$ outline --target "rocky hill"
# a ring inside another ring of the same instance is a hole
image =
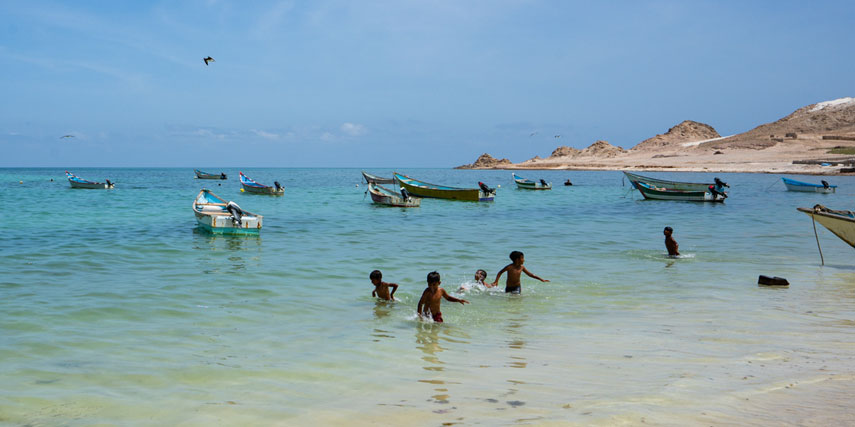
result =
[[[708,140],[720,137],[719,133],[710,125],[689,120],[686,120],[669,129],[666,133],[657,135],[643,141],[632,148],[630,152],[651,151],[660,151],[669,149],[680,148],[682,143]]]
[[[514,164],[506,158],[501,159],[497,159],[493,157],[488,153],[484,153],[476,159],[474,163],[467,165],[462,165],[455,168],[456,169],[481,169],[500,168],[504,166],[509,166]]]
[[[834,100],[812,104],[798,109],[789,115],[774,122],[761,125],[747,132],[713,142],[701,144],[702,148],[710,149],[733,148],[762,149],[774,146],[785,138],[792,139],[797,139],[799,135],[850,134],[855,133],[855,98],[841,98]]]
[[[612,145],[606,141],[599,140],[579,152],[578,157],[610,158],[627,153],[627,150],[617,146]]]

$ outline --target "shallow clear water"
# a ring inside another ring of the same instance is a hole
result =
[[[524,176],[556,183],[552,192],[515,190],[510,171],[400,170],[424,181],[456,186],[501,185],[494,204],[425,200],[419,209],[377,208],[365,197],[359,169],[248,169],[243,171],[263,184],[277,180],[287,188],[283,198],[240,193],[236,169],[225,169],[229,181],[194,180],[192,169],[74,169],[83,179],[115,181],[115,190],[71,190],[61,169],[0,169],[0,201],[5,208],[0,249],[0,423],[44,425],[255,424],[465,424],[764,424],[811,423],[813,412],[847,419],[855,344],[855,252],[823,228],[818,228],[826,265],[821,267],[810,219],[794,209],[820,203],[839,209],[854,209],[855,178],[827,177],[841,188],[833,195],[786,192],[777,175],[716,174],[733,187],[725,204],[644,201],[625,184],[619,172],[526,171]],[[196,229],[190,203],[203,185],[265,218],[260,237],[212,236]],[[524,278],[521,297],[477,288],[457,293],[479,267],[487,270],[491,281],[514,249],[525,252],[527,268],[552,282]],[[444,288],[472,302],[468,305],[443,303],[444,325],[417,321],[414,308],[430,271],[440,271]],[[374,301],[368,273],[380,268],[385,280],[401,284],[395,304]],[[662,227],[673,226],[683,259],[665,258]],[[759,274],[785,276],[792,284],[787,290],[757,287]],[[709,182],[712,174],[652,174],[668,179]],[[822,390],[835,390],[831,398],[810,399]],[[774,405],[788,399],[798,403],[781,410]],[[367,169],[387,177],[391,170]],[[568,177],[577,185],[560,185]]]

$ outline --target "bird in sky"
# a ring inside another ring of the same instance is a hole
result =
[[[559,134],[557,135],[555,135],[554,138],[559,138],[562,136]]]
[[[537,134],[538,132],[539,131],[535,131],[531,133],[530,132],[530,137],[531,137]]]
[[[73,138],[76,136],[68,134],[66,135],[64,135],[60,137],[60,139],[67,138]]]
[[[213,58],[209,56],[204,58],[203,59],[204,63],[205,61],[206,67],[209,63],[210,62],[215,62],[214,58]]]

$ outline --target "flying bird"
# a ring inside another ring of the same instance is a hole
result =
[[[68,134],[66,135],[64,135],[60,137],[60,139],[67,138],[73,138],[76,136]]]
[[[557,135],[555,135],[554,138],[559,138],[562,136],[559,134]]]
[[[531,137],[537,134],[539,132],[535,131],[531,133],[530,132],[530,137]]]
[[[203,59],[204,63],[205,61],[206,67],[209,63],[210,62],[215,62],[214,58],[213,58],[209,56],[204,58]]]

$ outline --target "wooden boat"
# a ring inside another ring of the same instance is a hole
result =
[[[854,248],[855,248],[855,212],[834,210],[825,207],[821,205],[816,205],[812,208],[798,208],[796,209],[810,216],[817,222]]]
[[[405,199],[402,194],[394,191],[375,183],[368,183],[368,190],[374,203],[387,206],[402,207],[420,207],[421,198],[410,196]]]
[[[552,187],[551,183],[546,183],[543,179],[538,182],[526,179],[519,176],[514,173],[512,173],[513,178],[516,184],[519,189],[542,190],[552,190]]]
[[[193,209],[198,225],[209,232],[219,234],[248,234],[257,235],[262,227],[262,217],[243,210],[233,202],[228,202],[206,189],[202,189],[198,194],[193,203]]]
[[[248,192],[256,194],[275,195],[284,195],[284,189],[278,182],[274,182],[275,186],[273,187],[260,184],[245,175],[241,172],[239,172],[239,178],[243,189]]]
[[[72,188],[95,189],[110,189],[114,188],[114,184],[108,180],[104,180],[107,182],[95,182],[86,180],[79,177],[67,171],[65,171],[68,180]]]
[[[447,199],[469,201],[493,201],[495,196],[495,189],[491,189],[479,181],[479,188],[462,188],[443,186],[422,182],[396,172],[392,175],[409,193],[418,197]]]
[[[362,174],[367,183],[384,184],[394,184],[394,178],[385,178],[369,174],[362,170]]]
[[[836,191],[837,185],[829,185],[826,181],[822,181],[823,184],[815,184],[794,180],[782,177],[783,182],[789,191],[804,192],[812,192],[828,194]]]
[[[194,170],[197,179],[219,179],[226,180],[228,176],[224,173],[216,174],[212,174],[208,173],[198,170]]]
[[[727,196],[725,193],[721,192],[706,190],[708,191],[694,191],[676,190],[659,187],[655,187],[644,182],[634,182],[636,187],[646,199],[686,201],[713,202],[723,202]]]
[[[694,191],[708,191],[710,185],[716,185],[716,183],[690,183],[664,180],[635,174],[629,172],[623,171],[624,174],[631,183],[642,182],[654,187],[661,188],[665,188],[671,190]]]

